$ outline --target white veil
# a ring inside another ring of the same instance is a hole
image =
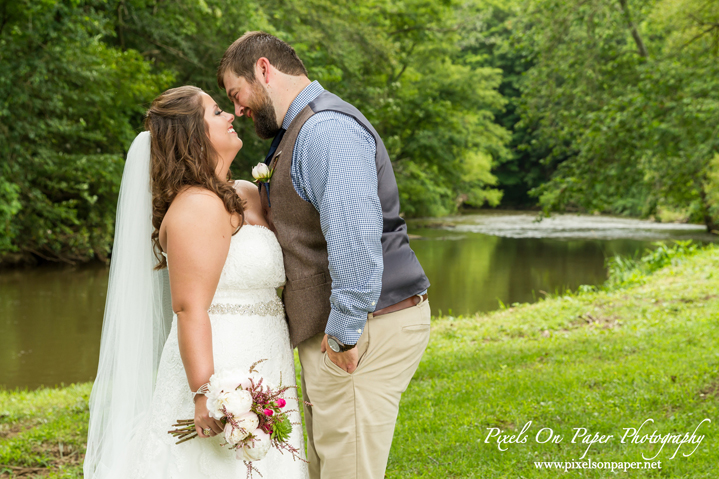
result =
[[[134,140],[129,151],[123,174],[118,202],[108,290],[104,316],[98,371],[90,399],[90,419],[84,473],[85,479],[102,479],[126,477],[122,470],[128,454],[133,436],[147,422],[143,420],[149,409],[155,384],[156,373],[164,343],[168,335],[172,317],[167,269],[154,271],[157,260],[154,255],[151,237],[152,231],[152,198],[150,180],[150,132],[142,132]]]

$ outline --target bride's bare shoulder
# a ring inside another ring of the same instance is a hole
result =
[[[223,230],[231,227],[231,220],[222,200],[217,195],[210,191],[199,187],[188,187],[177,194],[167,211],[163,220],[160,233],[162,238],[168,228],[186,231],[196,231]]]
[[[227,213],[222,200],[213,192],[200,187],[191,186],[179,192],[172,202],[168,210],[168,215],[171,211],[175,215],[193,215],[207,213],[215,213],[223,212]]]

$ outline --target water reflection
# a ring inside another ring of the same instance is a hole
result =
[[[413,231],[422,238],[412,240],[411,245],[421,262],[432,284],[430,291],[430,302],[434,314],[441,312],[457,315],[498,309],[500,299],[505,304],[534,301],[536,297],[544,293],[574,289],[583,284],[602,284],[606,278],[605,257],[617,254],[631,254],[650,246],[651,242],[636,240],[571,240],[508,238],[473,233],[451,236],[445,231],[425,229]]]
[[[99,342],[107,285],[108,269],[102,265],[91,265],[76,268],[58,267],[46,267],[0,272],[0,384],[11,387],[31,387],[86,381],[94,377],[99,355]]]
[[[587,220],[572,223],[566,219],[540,226],[533,222],[534,214],[496,214],[432,220],[439,228],[422,227],[423,222],[410,222],[410,232],[414,235],[411,244],[431,281],[430,302],[434,313],[469,314],[497,309],[500,300],[505,304],[533,301],[542,291],[551,292],[568,288],[575,289],[582,284],[601,284],[605,279],[604,259],[607,255],[632,254],[651,245],[648,236],[642,233],[654,225],[635,221],[631,225],[613,220],[593,223]],[[34,387],[91,380],[96,373],[108,273],[108,267],[95,264],[75,268],[51,267],[0,272],[0,384],[9,387]],[[596,232],[603,228],[623,231],[620,240]],[[630,228],[638,229],[637,239],[625,238]],[[687,234],[686,230],[672,232],[677,238]],[[595,235],[592,240],[580,231],[588,231]],[[661,235],[668,234],[664,226]]]

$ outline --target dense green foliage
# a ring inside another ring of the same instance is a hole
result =
[[[584,210],[650,216],[669,217],[672,211],[715,230],[717,219],[710,162],[719,149],[719,3],[712,0],[592,0],[585,2],[557,0],[529,0],[526,5],[526,11],[518,17],[520,24],[516,40],[524,48],[532,52],[534,64],[527,72],[521,86],[522,125],[535,125],[549,153],[541,162],[558,165],[552,179],[533,191],[546,210],[574,207]]]
[[[512,132],[509,157],[499,157],[494,171],[506,205],[530,205],[537,201],[546,211],[565,210],[627,214],[664,220],[683,219],[705,223],[710,230],[716,229],[719,213],[717,198],[717,161],[711,162],[719,150],[719,3],[712,0],[480,0],[472,3],[464,28],[463,54],[479,56],[481,64],[502,69],[503,77],[499,90],[508,102],[506,110],[496,112],[497,121]]]
[[[122,166],[123,152],[128,146],[142,117],[142,103],[169,82],[165,74],[151,74],[149,65],[137,51],[122,51],[110,47],[100,39],[112,33],[109,22],[93,10],[68,3],[29,2],[5,2],[0,13],[0,147],[0,253],[30,253],[48,259],[82,260],[95,255],[103,259],[109,253],[114,219],[114,208]]]
[[[215,67],[226,47],[246,30],[262,29],[274,33],[295,46],[313,78],[359,107],[379,130],[394,160],[406,216],[448,214],[464,203],[476,206],[499,203],[501,193],[492,187],[496,180],[490,171],[494,162],[506,155],[507,131],[494,122],[494,112],[500,111],[504,102],[497,90],[501,77],[499,70],[472,62],[460,55],[456,1],[413,1],[329,2],[322,0],[259,3],[253,0],[183,0],[168,2],[137,0],[24,0],[0,6],[0,257],[7,259],[35,256],[54,260],[73,261],[107,257],[111,247],[114,210],[125,151],[142,124],[143,113],[152,99],[165,88],[183,84],[199,85],[229,107],[215,81]],[[237,177],[249,177],[250,167],[263,157],[267,144],[257,139],[249,121],[241,120],[236,128],[246,143],[233,168]]]
[[[512,207],[525,207],[533,205],[536,201],[529,196],[529,191],[548,181],[555,167],[556,160],[545,162],[549,147],[539,137],[536,125],[530,122],[522,122],[521,104],[525,73],[534,65],[536,56],[532,50],[522,43],[517,24],[523,13],[523,0],[480,0],[467,3],[461,13],[463,20],[460,24],[462,56],[472,62],[500,69],[503,75],[499,90],[506,102],[504,109],[495,111],[496,122],[510,131],[509,154],[497,157],[493,170],[497,180],[497,188],[503,192],[502,205]]]
[[[246,30],[263,29],[293,43],[313,78],[359,107],[379,130],[393,159],[405,216],[434,216],[452,213],[460,206],[541,206],[545,212],[568,210],[625,214],[666,220],[696,220],[716,231],[719,218],[719,3],[711,0],[383,0],[330,2],[326,0],[179,0],[165,3],[158,0],[20,0],[0,5],[0,261],[33,257],[70,261],[105,258],[111,249],[114,208],[125,151],[142,124],[143,113],[154,96],[166,88],[183,84],[199,85],[229,107],[215,83],[215,65],[227,46]],[[245,178],[268,146],[254,135],[250,122],[243,118],[235,126],[246,144],[233,167],[236,177]]]

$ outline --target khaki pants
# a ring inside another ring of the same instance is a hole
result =
[[[429,340],[431,315],[429,305],[426,300],[410,308],[376,317],[370,314],[357,346],[360,358],[358,367],[351,375],[336,365],[320,350],[324,332],[301,343],[298,348],[302,369],[302,389],[304,400],[312,403],[312,407],[304,406],[308,440],[307,451],[311,479],[378,479],[384,477],[398,412],[401,395],[406,389],[418,365]]]

